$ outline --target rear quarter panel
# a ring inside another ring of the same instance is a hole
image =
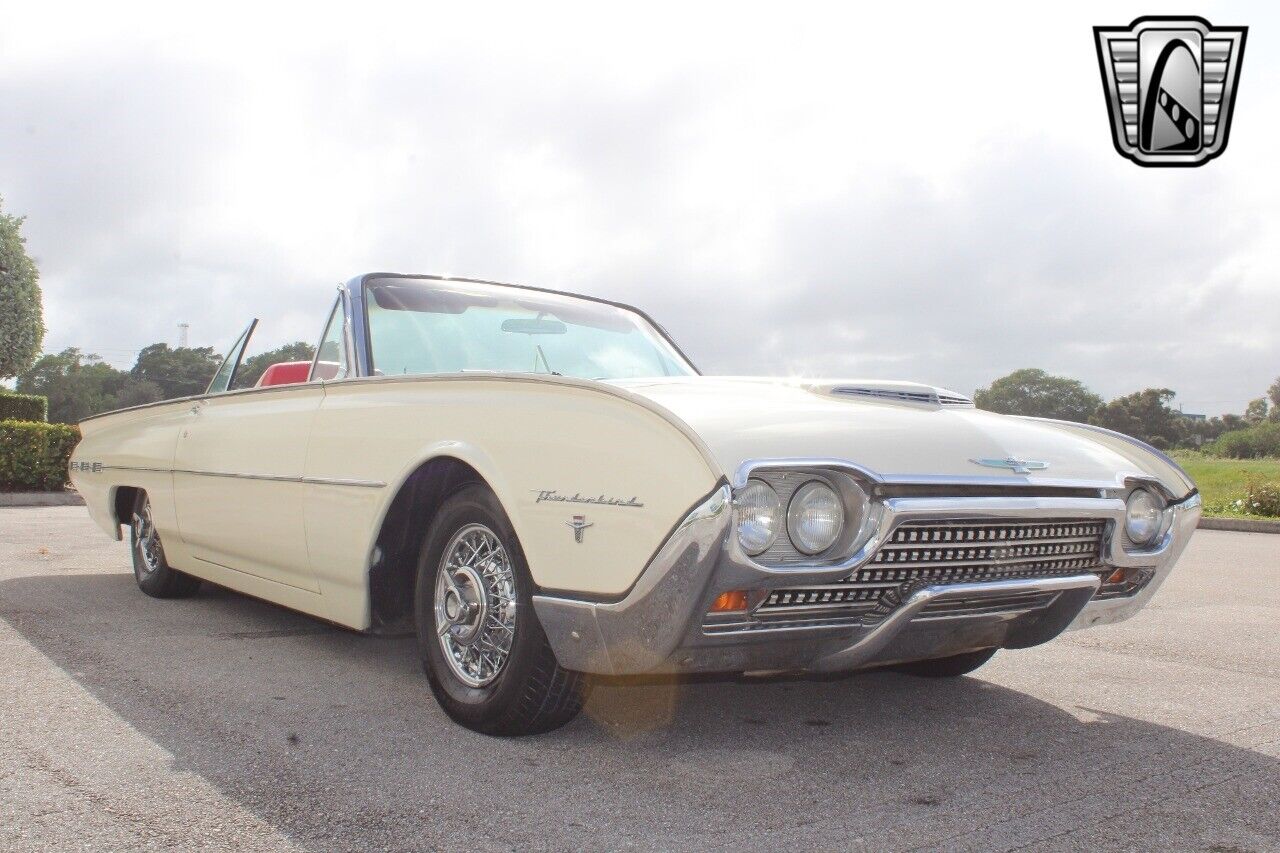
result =
[[[91,518],[103,529],[118,540],[121,535],[119,522],[128,522],[128,518],[116,519],[114,503],[117,488],[126,486],[144,489],[151,499],[154,520],[165,544],[167,557],[181,561],[183,557],[174,505],[172,468],[178,436],[192,405],[189,399],[121,411],[84,421],[80,424],[82,438],[71,457],[71,482],[84,499]]]
[[[311,562],[334,620],[360,628],[368,623],[367,580],[371,554],[382,520],[402,483],[427,460],[445,455],[459,459],[474,467],[494,491],[512,521],[536,584],[541,588],[599,597],[619,596],[631,586],[658,547],[691,507],[713,489],[721,476],[701,442],[653,404],[614,388],[567,378],[497,376],[366,379],[328,384],[308,452],[306,477],[382,482],[385,488],[363,488],[319,484],[311,486],[305,507]],[[543,490],[636,502],[642,506],[618,506],[538,500]],[[568,524],[576,514],[590,523],[579,544]]]

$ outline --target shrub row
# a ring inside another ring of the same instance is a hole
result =
[[[79,427],[67,425],[14,420],[0,420],[0,491],[55,491],[64,488],[68,481],[68,465],[71,454],[80,439]]]
[[[1246,514],[1274,517],[1280,517],[1280,482],[1271,482],[1256,480],[1246,482],[1246,488],[1244,504],[1241,508]]]
[[[48,399],[43,396],[13,393],[0,388],[0,420],[37,421],[42,422],[47,420],[48,408]]]
[[[1280,457],[1280,422],[1265,422],[1257,425],[1223,434],[1206,447],[1206,451],[1214,455],[1232,458],[1247,458]]]

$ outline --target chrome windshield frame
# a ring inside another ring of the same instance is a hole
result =
[[[629,304],[565,291],[479,279],[423,274],[375,272],[351,278],[343,288],[345,303],[351,325],[350,334],[355,357],[352,362],[357,377],[372,377],[372,354],[367,312],[365,308],[365,290],[370,281],[382,279],[404,279],[428,282],[452,282],[499,287],[571,298],[608,306],[629,312],[640,318],[662,339],[695,375],[702,375],[697,366],[679,346],[663,326],[641,309]]]

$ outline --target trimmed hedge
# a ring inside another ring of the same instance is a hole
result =
[[[56,491],[64,488],[68,481],[68,465],[72,452],[81,437],[77,426],[13,420],[2,420],[0,424],[0,491]]]
[[[1225,433],[1205,447],[1206,452],[1215,455],[1240,459],[1274,457],[1280,457],[1280,422],[1265,422],[1250,427]]]
[[[48,399],[43,396],[13,393],[0,389],[0,421],[10,420],[43,422],[47,420],[48,408]]]

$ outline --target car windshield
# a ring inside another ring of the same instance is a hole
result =
[[[650,323],[633,311],[580,298],[511,287],[454,281],[402,278],[385,278],[371,280],[364,287],[373,374],[378,375],[440,374],[473,371],[542,373],[593,379],[611,379],[693,375],[696,371]]]

